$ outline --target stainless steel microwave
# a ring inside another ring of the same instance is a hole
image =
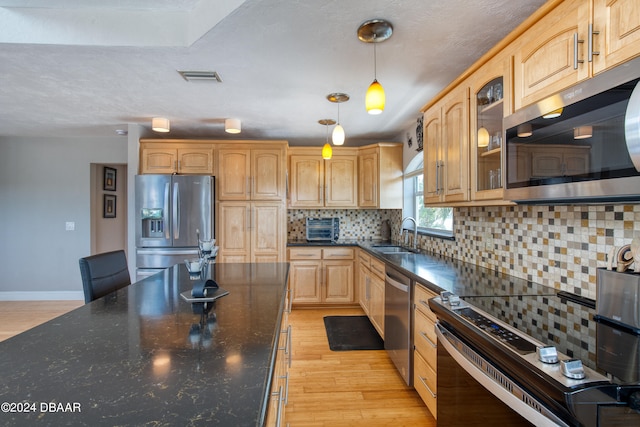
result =
[[[505,140],[504,171],[505,199],[521,203],[567,203],[640,202],[640,58],[637,58],[523,109],[504,119]]]

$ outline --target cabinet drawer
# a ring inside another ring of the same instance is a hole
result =
[[[437,319],[435,315],[431,310],[428,305],[428,300],[438,295],[434,292],[429,290],[420,285],[416,284],[414,287],[414,300],[416,308],[419,310],[435,323]]]
[[[418,352],[414,352],[414,387],[417,391],[435,419],[437,417],[436,392],[436,372],[430,368]]]
[[[418,350],[422,356],[432,368],[437,368],[437,360],[437,337],[435,333],[435,324],[420,311],[416,309],[415,313],[414,336],[414,342],[416,350]]]
[[[347,259],[351,260],[354,259],[354,249],[345,247],[343,248],[327,248],[323,249],[323,259],[327,260],[340,259]]]
[[[359,250],[359,252],[358,256],[360,264],[365,266],[366,268],[370,268],[370,262],[371,258],[370,255],[363,250]]]
[[[371,271],[379,277],[384,280],[385,278],[385,265],[383,261],[381,261],[374,257],[370,257],[370,267]]]
[[[322,248],[310,248],[306,247],[306,248],[300,247],[302,248],[289,248],[289,260],[318,260],[322,259]]]

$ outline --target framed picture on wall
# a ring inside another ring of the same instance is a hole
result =
[[[103,199],[103,218],[116,218],[116,195],[104,194]]]
[[[103,189],[107,191],[116,191],[116,178],[117,170],[113,168],[108,167],[104,167],[103,182]]]

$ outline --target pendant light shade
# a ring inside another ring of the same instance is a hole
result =
[[[369,114],[376,115],[380,114],[383,112],[385,105],[385,94],[384,89],[380,83],[376,80],[374,80],[369,87],[366,93],[365,103],[366,109]]]
[[[334,145],[343,145],[345,140],[345,133],[343,127],[339,124],[337,124],[334,128],[333,132],[332,133],[332,141]]]
[[[558,117],[562,114],[563,110],[563,108],[559,108],[543,115],[542,117],[546,119],[549,119]]]
[[[231,119],[225,119],[225,132],[233,134],[237,134],[241,132],[241,120],[237,119],[233,119],[229,118]]]
[[[332,148],[329,142],[329,126],[335,124],[335,120],[331,119],[322,119],[317,122],[326,127],[326,142],[322,149],[322,159],[328,160],[332,158]]]
[[[152,130],[156,132],[166,133],[170,131],[170,124],[169,119],[160,117],[156,117],[152,119]]]
[[[489,133],[487,129],[481,126],[478,130],[477,141],[477,145],[479,148],[483,148],[488,147],[489,143]]]
[[[374,79],[366,93],[365,102],[365,106],[368,113],[374,115],[381,114],[385,107],[386,98],[384,90],[382,86],[377,80],[377,67],[376,44],[384,41],[391,37],[393,31],[393,27],[388,21],[380,19],[374,19],[365,22],[359,26],[357,33],[360,41],[374,44]]]
[[[322,150],[322,158],[326,160],[328,160],[332,158],[332,148],[330,144],[329,143],[325,143]]]
[[[334,145],[343,145],[345,141],[345,132],[343,128],[340,123],[340,103],[347,102],[350,98],[348,94],[342,93],[332,93],[326,96],[330,102],[338,104],[338,117],[337,124],[334,128],[332,134],[332,141]]]

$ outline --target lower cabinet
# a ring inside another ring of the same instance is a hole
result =
[[[372,256],[360,249],[358,259],[358,287],[359,303],[382,338],[384,339],[384,311],[385,283],[384,279],[385,275],[385,263]]]
[[[290,275],[293,304],[299,305],[303,304],[312,305],[351,304],[355,303],[354,268],[355,249],[351,247],[289,247]]]
[[[438,295],[418,284],[414,286],[414,330],[413,334],[414,342],[414,386],[431,413],[436,419],[437,415],[437,406],[436,402],[437,396],[437,375],[437,337],[435,333],[435,326],[437,319],[435,315],[430,309],[427,300]]]
[[[286,425],[285,420],[285,408],[288,402],[289,370],[291,363],[292,351],[291,353],[292,337],[291,338],[292,331],[291,326],[288,321],[288,316],[290,312],[291,308],[290,289],[288,289],[284,313],[283,313],[276,357],[276,361],[272,378],[272,382],[269,401],[266,415],[265,426],[270,427],[278,427]]]

